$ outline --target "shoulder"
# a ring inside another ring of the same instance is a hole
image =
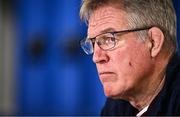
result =
[[[165,85],[166,91],[165,89],[166,93],[166,102],[168,105],[168,109],[169,107],[168,111],[172,113],[172,115],[180,115],[180,56],[179,58],[178,54],[175,54],[171,59],[168,65],[166,73],[166,87]]]
[[[176,53],[170,60],[166,70],[166,74],[165,81],[164,85],[160,93],[158,94],[149,107],[149,108],[146,114],[149,115],[179,115],[180,111],[180,60],[178,55]]]
[[[166,83],[168,87],[168,88],[172,90],[173,87],[173,91],[175,90],[179,91],[180,89],[180,58],[178,54],[175,54],[170,60],[168,66],[167,65],[166,76]]]
[[[108,98],[107,98],[104,106],[101,112],[101,116],[112,116],[118,114],[117,109],[118,111],[117,107],[119,106],[119,103],[123,102],[120,100],[115,100]]]

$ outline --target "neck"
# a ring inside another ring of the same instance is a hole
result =
[[[133,107],[137,108],[139,111],[143,109],[145,107],[150,105],[153,100],[158,94],[161,90],[164,85],[165,77],[166,64],[169,62],[166,61],[159,61],[154,65],[156,65],[155,68],[150,76],[145,78],[145,80],[138,85],[142,85],[141,84],[143,85],[139,87],[139,91],[134,94],[133,98],[129,99],[129,101]]]
[[[144,81],[139,84],[139,85],[143,84],[140,87],[134,95],[132,95],[132,97],[128,99],[131,105],[140,111],[141,110],[147,106],[149,106],[153,100],[158,94],[162,89],[164,85],[165,77],[165,72],[170,56],[166,56],[166,58],[159,58],[155,60],[156,62],[154,68],[155,68],[152,72],[152,74],[148,77],[146,77]]]
[[[161,90],[164,85],[165,75],[162,79],[161,77],[161,80],[152,86],[151,89],[145,89],[147,90],[145,94],[140,97],[137,98],[131,101],[130,100],[131,105],[138,109],[140,111],[147,106],[149,106],[153,100],[158,94]]]

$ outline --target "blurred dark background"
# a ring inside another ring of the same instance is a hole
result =
[[[102,87],[98,78],[95,66],[91,60],[92,56],[88,56],[84,54],[79,45],[79,40],[84,38],[86,35],[87,26],[79,20],[79,11],[81,3],[81,0],[1,0],[0,3],[0,115],[45,115],[99,115],[105,100],[105,98]],[[180,4],[180,0],[173,0],[176,9],[178,22],[178,38],[180,34],[179,24]]]

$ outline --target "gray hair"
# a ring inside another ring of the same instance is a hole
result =
[[[80,15],[81,19],[87,22],[88,22],[89,19],[92,13],[98,8],[104,5],[112,4],[119,5],[119,8],[124,10],[127,14],[127,18],[129,25],[130,28],[139,28],[149,26],[155,26],[161,29],[164,34],[165,38],[165,40],[163,44],[163,51],[166,52],[170,54],[172,54],[176,52],[178,47],[177,45],[176,34],[176,16],[172,1],[173,0],[83,0],[82,5],[80,11]],[[123,5],[123,9],[122,7]]]

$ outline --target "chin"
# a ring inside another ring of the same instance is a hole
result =
[[[125,89],[124,91],[125,88],[122,86],[120,86],[120,83],[118,87],[117,84],[111,83],[103,83],[103,87],[105,96],[110,98],[117,99],[118,97],[118,99],[122,97],[124,93]]]
[[[114,91],[109,89],[104,89],[105,96],[109,98],[116,99],[121,99],[121,97],[122,93],[117,92],[119,93],[116,92],[112,92]]]

